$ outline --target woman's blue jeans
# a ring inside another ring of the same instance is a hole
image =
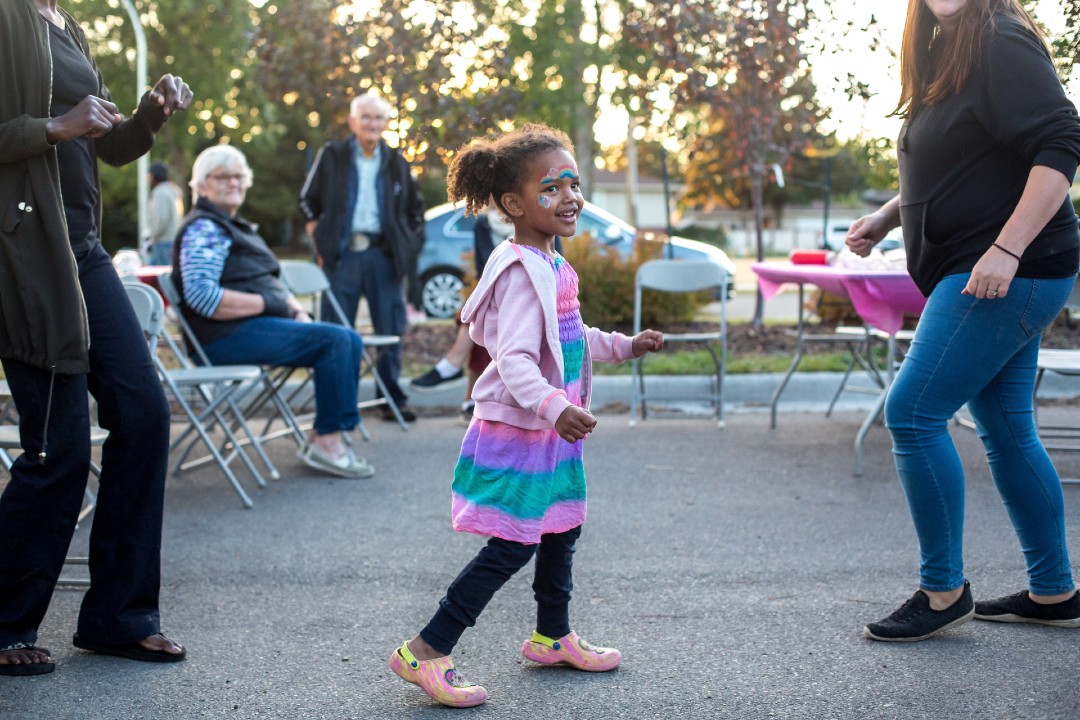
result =
[[[362,340],[356,332],[340,325],[318,322],[306,322],[276,317],[257,317],[241,324],[227,336],[203,346],[207,356],[214,365],[239,364],[258,364],[313,368],[316,409],[314,428],[319,435],[351,430],[359,423],[359,416],[357,408],[359,373],[362,351]]]
[[[932,292],[907,355],[889,392],[885,408],[886,423],[891,433],[896,466],[914,522],[920,546],[920,588],[943,592],[963,586],[964,477],[961,462],[948,430],[949,420],[966,402],[986,450],[991,473],[1012,522],[1026,560],[1030,591],[1044,596],[1074,589],[1065,535],[1063,496],[1059,477],[1038,436],[1034,420],[1033,395],[1041,333],[1057,316],[1070,294],[1075,278],[1014,278],[1005,297],[982,300],[961,293],[971,274],[947,275]]]

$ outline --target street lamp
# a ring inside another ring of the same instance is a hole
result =
[[[660,145],[661,167],[661,172],[664,202],[665,218],[665,227],[667,235],[665,244],[667,259],[673,259],[673,247],[671,239],[672,234],[670,189],[667,162],[667,152],[662,142]]]
[[[823,227],[822,244],[827,247],[829,242],[829,221],[831,186],[831,158],[839,153],[841,148],[838,144],[827,147],[820,147],[812,145],[805,150],[804,155],[809,158],[821,158],[823,162],[823,177],[821,183],[805,181],[799,181],[801,184],[823,188]]]
[[[136,108],[147,87],[147,50],[146,37],[140,18],[132,0],[121,0],[132,23],[136,41]],[[137,176],[137,197],[138,231],[137,244],[141,254],[145,259],[147,250],[148,238],[147,203],[149,157],[145,154],[138,158],[136,164]]]

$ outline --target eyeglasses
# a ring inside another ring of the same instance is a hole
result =
[[[224,185],[236,181],[242,183],[246,183],[250,178],[250,174],[246,173],[233,173],[231,174],[213,174],[208,176],[208,179]]]

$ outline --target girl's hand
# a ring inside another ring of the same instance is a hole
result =
[[[973,295],[979,299],[989,299],[1004,298],[1007,294],[1009,286],[1019,266],[1019,261],[997,248],[991,246],[976,264],[971,273],[968,283],[962,291],[963,295]]]
[[[569,406],[562,412],[555,424],[555,429],[562,438],[568,442],[572,443],[584,438],[595,429],[597,421],[588,411],[576,406]]]
[[[640,357],[647,352],[656,352],[662,349],[664,340],[661,332],[649,329],[643,331],[634,337],[632,341],[632,350],[634,357]]]

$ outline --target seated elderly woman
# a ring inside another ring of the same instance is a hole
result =
[[[237,214],[253,178],[244,154],[230,145],[217,145],[202,152],[195,161],[192,174],[193,206],[178,234],[173,253],[173,273],[182,299],[180,310],[213,364],[266,364],[313,368],[316,409],[313,431],[298,457],[314,469],[349,478],[370,477],[375,472],[365,459],[355,456],[343,436],[358,425],[357,394],[363,341],[355,331],[336,324],[314,322],[279,280],[280,265],[254,226]]]

